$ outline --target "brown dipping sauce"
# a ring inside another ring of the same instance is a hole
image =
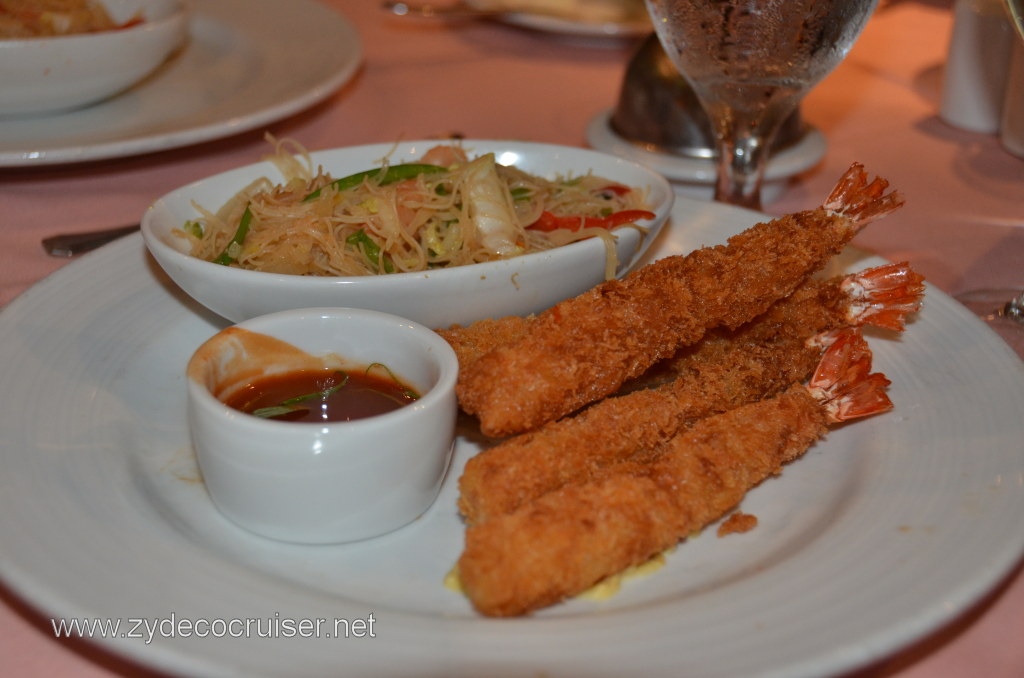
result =
[[[298,370],[259,378],[240,389],[224,401],[228,406],[243,412],[278,421],[320,423],[339,422],[375,416],[396,410],[418,399],[418,394],[395,378],[385,367],[377,365],[363,370],[326,369],[322,370]]]

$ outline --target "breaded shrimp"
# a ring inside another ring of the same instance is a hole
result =
[[[767,311],[735,330],[720,328],[708,332],[700,342],[684,348],[640,377],[624,384],[623,391],[656,385],[688,371],[695,361],[704,362],[719,353],[711,353],[713,345],[723,343],[742,343],[753,344],[792,339],[805,339],[819,333],[843,327],[871,326],[900,332],[904,329],[906,316],[919,310],[924,292],[924,278],[911,269],[906,261],[866,269],[857,273],[825,280],[809,279],[789,296],[773,304]]]
[[[590,482],[567,485],[506,514],[468,528],[457,569],[463,589],[479,612],[491,616],[521,615],[558,602],[629,566],[640,564],[734,509],[750,489],[781,471],[784,465],[801,456],[826,430],[830,423],[886,411],[892,407],[883,390],[889,382],[881,374],[870,374],[870,351],[857,331],[843,331],[827,351],[809,385],[794,385],[782,394],[702,420],[667,443],[652,463],[629,461],[607,468]]]
[[[640,375],[656,362],[699,340],[707,330],[719,326],[735,329],[786,296],[839,252],[863,225],[898,208],[903,200],[896,192],[885,194],[888,183],[880,177],[869,183],[862,166],[854,164],[821,208],[760,223],[729,240],[727,245],[696,250],[688,255],[663,258],[638,270],[623,279],[608,281],[577,297],[562,302],[538,315],[523,336],[480,357],[463,371],[457,390],[462,410],[478,417],[485,435],[502,436],[526,431],[564,416],[617,391],[626,380]]]
[[[810,279],[789,297],[775,304],[762,315],[733,332],[731,337],[755,341],[807,335],[808,331],[816,333],[829,326],[835,326],[837,321],[851,325],[867,325],[899,331],[903,329],[906,315],[919,309],[924,286],[924,278],[910,268],[908,262],[897,262],[866,269],[857,273],[824,280]]]
[[[772,395],[796,381],[805,380],[821,357],[819,348],[807,345],[806,339],[825,331],[865,324],[901,331],[907,314],[919,308],[922,291],[921,277],[904,263],[886,265],[826,281],[808,281],[799,290],[735,332],[714,332],[670,361],[650,382],[659,385],[603,400],[577,414],[506,440],[469,459],[460,478],[459,509],[470,525],[513,510],[522,504],[565,484],[585,480],[602,467],[661,444],[695,420]]]
[[[586,481],[609,465],[660,446],[693,421],[752,402],[806,378],[820,357],[820,350],[793,340],[772,345],[721,344],[720,358],[701,365],[657,388],[636,390],[624,396],[607,398],[578,413],[506,440],[477,454],[467,462],[459,482],[458,508],[470,526],[512,511],[521,505],[569,483]]]
[[[783,337],[807,336],[841,324],[858,325],[864,324],[898,331],[902,330],[905,316],[919,308],[924,278],[912,270],[906,261],[872,268],[847,276],[838,276],[828,280],[808,279],[790,295],[775,303],[764,313],[733,331],[717,330],[709,332],[702,342],[716,339],[727,340],[769,341]],[[523,337],[536,317],[507,316],[481,320],[466,326],[457,325],[437,331],[454,349],[464,371],[472,363],[494,349]],[[688,358],[695,348],[685,347],[659,367],[659,373],[680,371],[669,364],[672,360]],[[651,382],[641,377],[639,381]]]
[[[498,346],[507,344],[525,335],[530,324],[536,317],[505,316],[499,318],[483,319],[466,326],[454,326],[449,328],[436,330],[453,348],[458,358],[460,369],[466,369],[472,363]]]

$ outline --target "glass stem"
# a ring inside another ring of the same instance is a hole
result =
[[[732,138],[726,137],[719,142],[719,150],[718,173],[714,197],[716,201],[732,204],[760,211],[762,207],[761,190],[767,158],[765,145],[756,135],[744,134]]]
[[[761,191],[771,145],[786,118],[796,109],[799,99],[795,97],[778,98],[774,92],[763,107],[752,111],[744,111],[735,107],[730,110],[719,105],[705,106],[711,120],[715,121],[716,133],[719,153],[718,172],[714,200],[760,211],[762,207]]]

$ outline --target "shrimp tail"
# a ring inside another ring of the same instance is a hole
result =
[[[846,319],[852,325],[868,325],[898,331],[904,330],[906,315],[920,310],[924,289],[924,277],[912,270],[906,261],[868,269],[846,277],[839,285],[849,301],[846,312]]]
[[[861,228],[869,223],[887,215],[904,205],[903,195],[896,191],[885,194],[890,182],[879,176],[870,181],[862,163],[853,163],[840,179],[822,206],[827,211],[850,219],[857,228]]]
[[[816,336],[812,341],[828,347],[807,386],[809,392],[822,406],[831,422],[836,423],[892,410],[893,405],[884,390],[891,382],[881,373],[871,373],[872,354],[865,340],[858,329],[846,328]]]

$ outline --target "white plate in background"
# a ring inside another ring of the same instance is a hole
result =
[[[193,3],[190,36],[185,47],[144,81],[111,99],[81,109],[53,115],[3,118],[0,122],[0,167],[51,165],[127,156],[184,146],[247,131],[305,109],[327,98],[354,75],[362,59],[360,38],[354,26],[344,16],[313,0],[203,0]]]
[[[508,24],[543,32],[582,38],[632,38],[647,35],[653,31],[649,18],[645,15],[635,20],[598,22],[526,11],[520,12],[510,11],[498,15],[498,20]],[[487,9],[490,4],[477,0],[465,0],[468,6]]]

